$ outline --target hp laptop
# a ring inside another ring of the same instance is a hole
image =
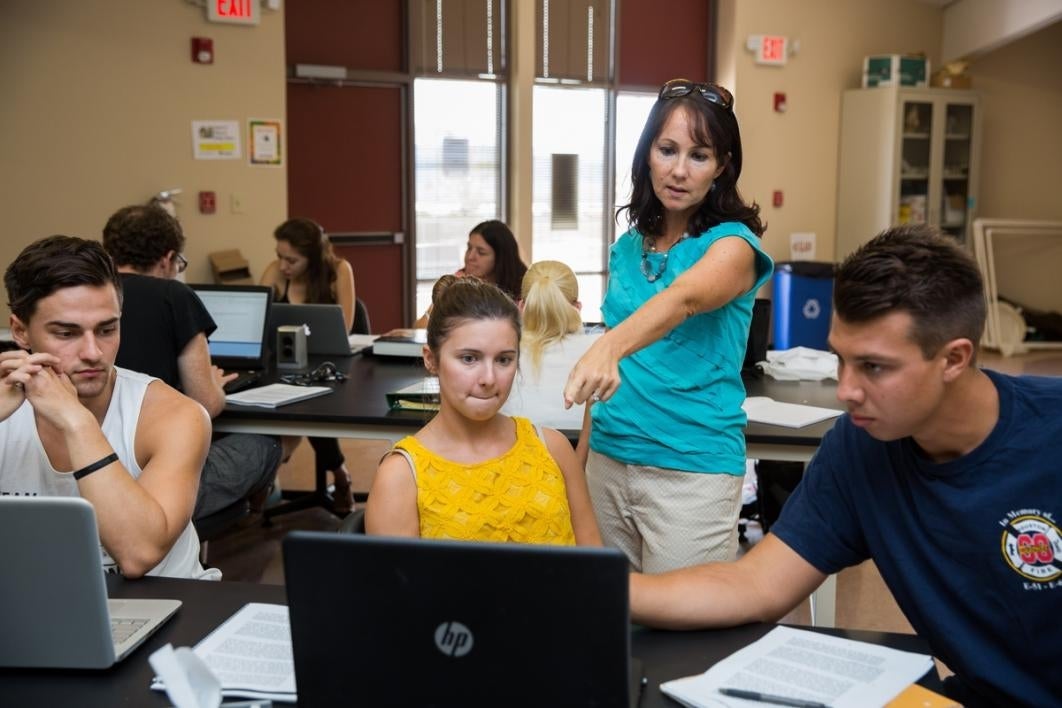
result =
[[[301,304],[277,303],[271,308],[269,329],[270,337],[275,336],[276,328],[286,325],[304,325],[308,328],[307,343],[307,351],[308,355],[331,356],[351,356],[351,347],[345,325],[341,306],[334,304]]]
[[[234,393],[255,384],[267,368],[269,352],[267,336],[268,319],[273,295],[271,287],[261,286],[193,284],[193,288],[217,325],[217,329],[209,336],[208,341],[212,363],[228,372],[235,371],[240,375],[225,385],[225,393]]]
[[[431,706],[633,706],[628,597],[628,561],[618,550],[610,549],[451,542],[293,531],[285,538],[283,548],[299,706],[331,706],[349,703],[352,696],[362,705]],[[323,587],[331,597],[350,598],[342,614],[321,600]],[[352,680],[349,666],[360,667]]]
[[[0,667],[103,669],[121,660],[169,618],[181,604],[178,600],[108,600],[101,562],[98,532],[93,508],[86,500],[75,497],[40,497],[0,496],[0,562],[4,578],[0,585]]]

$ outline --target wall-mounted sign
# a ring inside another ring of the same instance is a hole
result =
[[[787,37],[772,35],[750,35],[747,39],[746,45],[749,50],[755,52],[755,63],[778,66],[784,66],[787,62],[790,53],[796,53],[796,42],[792,47]]]
[[[256,25],[260,24],[260,7],[259,0],[206,0],[207,16],[208,21],[222,23]]]
[[[241,155],[239,121],[192,121],[193,146],[194,158],[198,160],[212,160],[239,159]]]
[[[813,232],[795,232],[790,234],[790,261],[814,261],[816,257],[816,234]]]
[[[784,65],[787,60],[787,38],[782,36],[763,35],[761,39],[759,51],[757,55],[757,63],[770,64]]]
[[[251,165],[282,166],[281,138],[282,132],[281,121],[273,119],[249,119],[248,123],[249,131],[249,160]]]

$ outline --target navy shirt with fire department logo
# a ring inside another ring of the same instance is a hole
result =
[[[830,574],[872,558],[915,631],[929,641],[935,655],[947,664],[968,687],[988,701],[1009,705],[1057,705],[1062,695],[1062,463],[1062,378],[1012,377],[985,370],[1000,394],[1000,419],[987,439],[972,452],[956,460],[937,464],[928,459],[911,439],[881,443],[842,416],[823,443],[771,531],[821,572]]]

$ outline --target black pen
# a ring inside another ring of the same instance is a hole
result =
[[[720,693],[729,696],[767,703],[789,706],[796,708],[830,708],[827,704],[820,702],[763,693],[754,691],[726,687],[717,689]]]

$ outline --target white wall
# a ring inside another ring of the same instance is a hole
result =
[[[1018,41],[976,58],[970,69],[974,89],[981,93],[984,119],[981,180],[980,215],[987,218],[1062,221],[1062,72],[1062,23],[1057,23]],[[997,238],[995,264],[999,293],[1033,308],[1062,312],[1062,288],[1058,285],[1062,269],[1062,235],[1051,238]]]
[[[934,64],[938,61],[943,13],[937,6],[913,0],[722,0],[719,11],[720,33],[732,35],[720,44],[718,62],[720,81],[733,83],[745,157],[739,188],[746,198],[758,201],[768,228],[763,245],[776,260],[787,260],[790,232],[816,232],[818,260],[832,260],[834,252],[841,92],[861,84],[863,57],[870,54],[925,52]],[[783,68],[756,65],[753,54],[745,49],[745,37],[755,34],[783,35],[800,43],[799,51]],[[773,93],[786,92],[789,107],[785,113],[773,112]],[[773,190],[783,190],[785,204],[778,209],[771,206]]]
[[[188,281],[211,279],[207,252],[224,248],[239,248],[250,259],[254,275],[259,275],[273,252],[272,230],[287,215],[286,168],[250,167],[246,161],[193,161],[190,124],[193,119],[234,119],[245,127],[247,118],[285,118],[283,13],[264,11],[258,27],[231,26],[207,23],[204,8],[180,1],[108,0],[102,3],[55,0],[4,0],[0,5],[0,146],[3,164],[0,204],[5,233],[0,241],[0,266],[5,267],[28,243],[55,232],[97,239],[108,216],[123,205],[143,202],[161,189],[181,187],[179,215],[187,235]],[[212,66],[191,63],[191,36],[213,37],[216,59]],[[195,196],[200,189],[217,191],[218,214],[199,215]],[[230,195],[241,197],[245,214],[230,213]],[[0,304],[4,325],[9,311]]]

